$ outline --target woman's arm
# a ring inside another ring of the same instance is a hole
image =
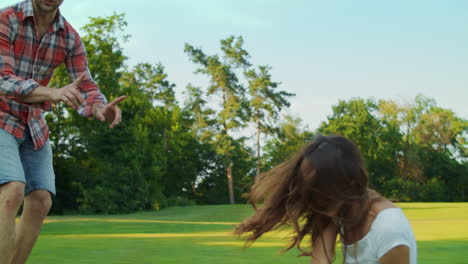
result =
[[[402,245],[393,248],[384,255],[379,260],[381,264],[409,264],[410,262],[410,251],[408,246]]]
[[[338,232],[337,228],[335,224],[331,223],[323,232],[323,236],[318,238],[313,242],[312,253],[312,257],[311,264],[331,264],[334,257],[335,256],[331,254],[336,244],[336,240]]]

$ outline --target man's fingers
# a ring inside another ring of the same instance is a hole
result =
[[[77,109],[80,105],[78,101],[72,93],[68,92],[63,95],[63,99],[65,100],[65,99],[72,104],[72,108]]]
[[[85,100],[81,94],[78,89],[71,89],[70,91],[78,101],[80,105],[84,104],[85,102]]]
[[[127,98],[127,96],[121,96],[115,99],[107,105],[110,107],[116,106],[118,104]]]
[[[110,126],[108,127],[113,128],[118,125],[121,121],[121,110],[117,107],[115,110],[115,115],[114,120]]]
[[[78,87],[80,84],[84,79],[84,75],[79,76],[72,84],[73,84],[73,85]]]
[[[98,120],[103,122],[105,121],[105,117],[103,115],[100,110],[98,110],[95,115],[95,116]]]
[[[61,101],[62,101],[67,105],[72,108],[75,108],[73,104],[72,103],[68,98],[64,97]]]

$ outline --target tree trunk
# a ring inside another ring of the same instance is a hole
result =
[[[409,167],[409,162],[410,156],[409,158],[410,148],[410,140],[411,122],[412,121],[409,120],[405,121],[407,126],[406,131],[406,136],[404,144],[403,151],[402,165],[401,165],[399,173],[401,178],[407,178],[405,179],[411,178],[411,173],[408,167]]]
[[[261,153],[260,138],[261,132],[259,120],[257,120],[257,140],[256,144],[257,148],[257,170],[256,175],[257,177],[260,173],[261,167],[261,162],[260,157],[261,159]]]
[[[463,182],[462,184],[461,187],[462,185],[461,191],[462,197],[461,201],[464,202],[465,200],[464,186]]]
[[[230,204],[235,204],[234,195],[233,181],[232,168],[232,162],[229,163],[227,170],[228,187],[229,193],[229,198]],[[226,93],[226,92],[223,88],[222,93],[223,105],[223,109],[225,109],[227,108],[226,104],[227,102]],[[222,133],[224,133],[227,137],[228,133],[228,130],[226,120],[222,120],[224,121],[222,122],[223,128]]]
[[[229,194],[230,204],[235,204],[234,195],[233,182],[232,167],[232,163],[228,166],[227,171],[228,184],[229,190]]]

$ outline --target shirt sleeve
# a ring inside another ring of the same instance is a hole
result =
[[[408,236],[406,225],[399,225],[397,221],[396,223],[390,224],[392,223],[387,223],[386,228],[382,230],[379,234],[376,234],[376,248],[377,258],[379,259],[387,253],[392,249],[398,246],[404,246],[411,247],[411,242]]]
[[[65,62],[67,70],[72,81],[76,80],[79,76],[85,76],[79,88],[82,95],[87,102],[79,108],[78,113],[83,116],[88,117],[92,117],[92,106],[96,103],[101,102],[99,103],[107,104],[107,100],[105,96],[101,93],[97,85],[92,78],[88,66],[88,62],[85,50],[81,39],[77,33],[75,33],[75,40],[72,48],[70,53],[68,54]]]
[[[26,80],[16,76],[14,72],[15,66],[15,62],[12,42],[17,31],[17,23],[11,22],[9,16],[5,14],[0,14],[0,94],[18,97],[19,98],[26,96],[32,92],[32,91],[41,85],[32,79]]]

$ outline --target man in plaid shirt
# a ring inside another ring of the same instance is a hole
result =
[[[59,7],[64,0],[26,0],[15,5],[0,10],[0,263],[25,263],[39,234],[42,223],[51,208],[51,194],[55,195],[55,179],[52,163],[52,153],[48,138],[49,132],[42,111],[50,109],[52,103],[63,102],[86,117],[94,117],[103,122],[111,122],[110,127],[114,127],[121,122],[121,112],[117,104],[124,100],[126,96],[121,96],[108,104],[104,95],[100,93],[89,72],[84,47],[78,34],[59,12]],[[61,88],[51,88],[47,87],[55,69],[64,62],[73,82]],[[15,224],[15,218],[20,206],[24,201],[23,210],[19,223]]]

